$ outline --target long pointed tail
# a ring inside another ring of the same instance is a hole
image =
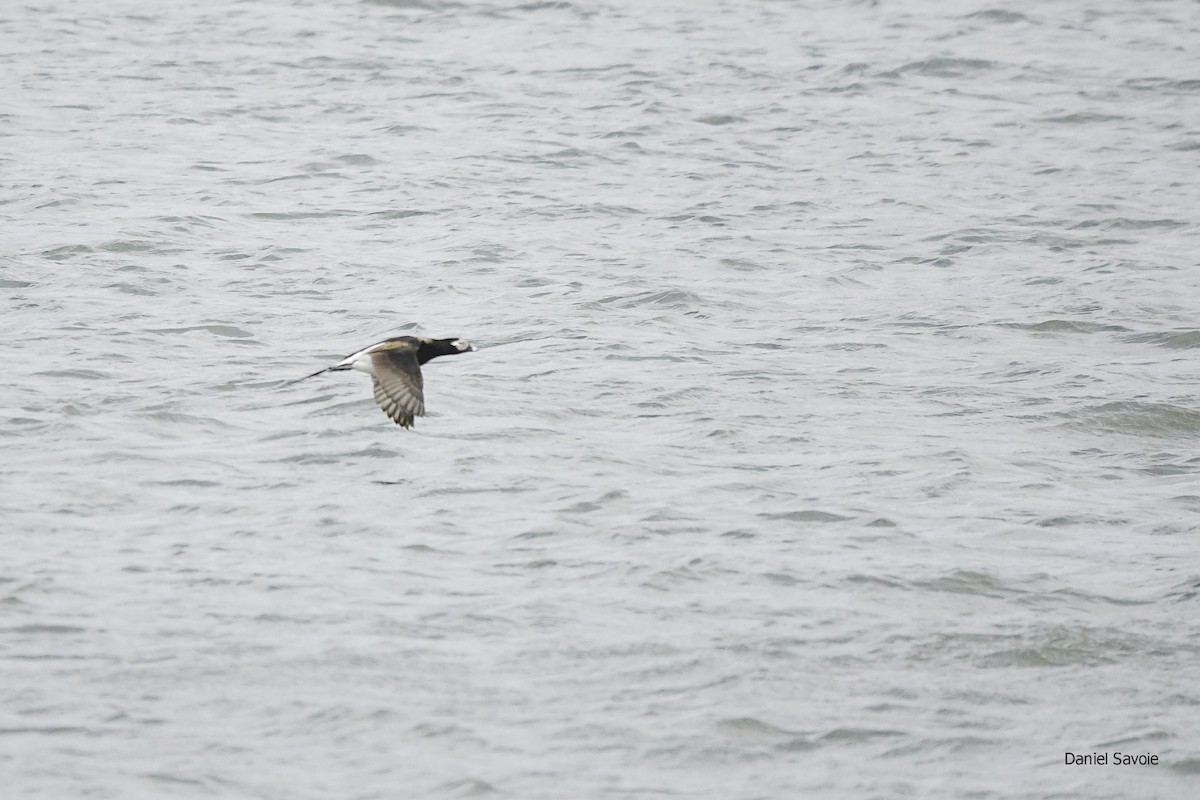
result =
[[[286,382],[284,385],[292,385],[332,370],[334,367],[327,367],[313,373],[297,379]]]

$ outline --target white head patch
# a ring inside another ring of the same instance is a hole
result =
[[[465,352],[473,349],[473,347],[466,341],[462,339],[455,339],[450,343],[460,352]]]

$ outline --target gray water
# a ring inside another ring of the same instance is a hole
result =
[[[0,368],[0,773],[7,798],[145,798],[1192,798],[1200,778],[1199,522],[1200,7],[1184,0],[1005,4],[912,2],[262,2],[74,4],[34,1],[0,7]],[[427,416],[406,432],[386,420],[357,372],[288,382],[389,334],[468,337],[481,350],[425,366]],[[1153,753],[1157,766],[1065,765],[1066,753]]]

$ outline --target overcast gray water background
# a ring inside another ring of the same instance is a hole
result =
[[[1189,2],[934,3],[924,2],[112,2],[100,6],[36,0],[0,6],[0,702],[0,775],[8,798],[897,798],[1192,798],[1200,781],[1199,485],[1200,6]],[[428,416],[402,432],[373,405],[367,377],[341,373],[282,385],[387,334],[468,337],[481,351],[426,366]],[[1155,753],[1159,766],[1064,766],[1065,752]]]

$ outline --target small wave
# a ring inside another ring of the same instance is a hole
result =
[[[1055,318],[1033,323],[999,323],[997,327],[1025,330],[1036,333],[1077,333],[1086,334],[1102,332],[1124,332],[1130,330],[1120,325],[1061,319]]]
[[[1192,330],[1151,332],[1131,335],[1121,339],[1128,343],[1143,343],[1171,349],[1191,349],[1200,348],[1200,330]]]
[[[1061,124],[1071,124],[1078,125],[1082,124],[1101,123],[1127,120],[1130,118],[1122,115],[1106,114],[1095,112],[1077,112],[1066,114],[1043,117],[1040,121]]]
[[[1169,404],[1127,401],[1109,403],[1084,409],[1072,414],[1066,426],[1094,432],[1103,432],[1154,437],[1200,437],[1200,411]]]
[[[1030,18],[1021,13],[1003,9],[988,9],[971,13],[964,16],[964,19],[971,19],[1006,24],[1010,24],[1022,22],[1030,22]]]
[[[912,62],[904,65],[897,70],[897,74],[912,73],[920,75],[935,77],[961,77],[966,75],[989,71],[997,68],[999,64],[991,60],[944,57],[936,57]]]

